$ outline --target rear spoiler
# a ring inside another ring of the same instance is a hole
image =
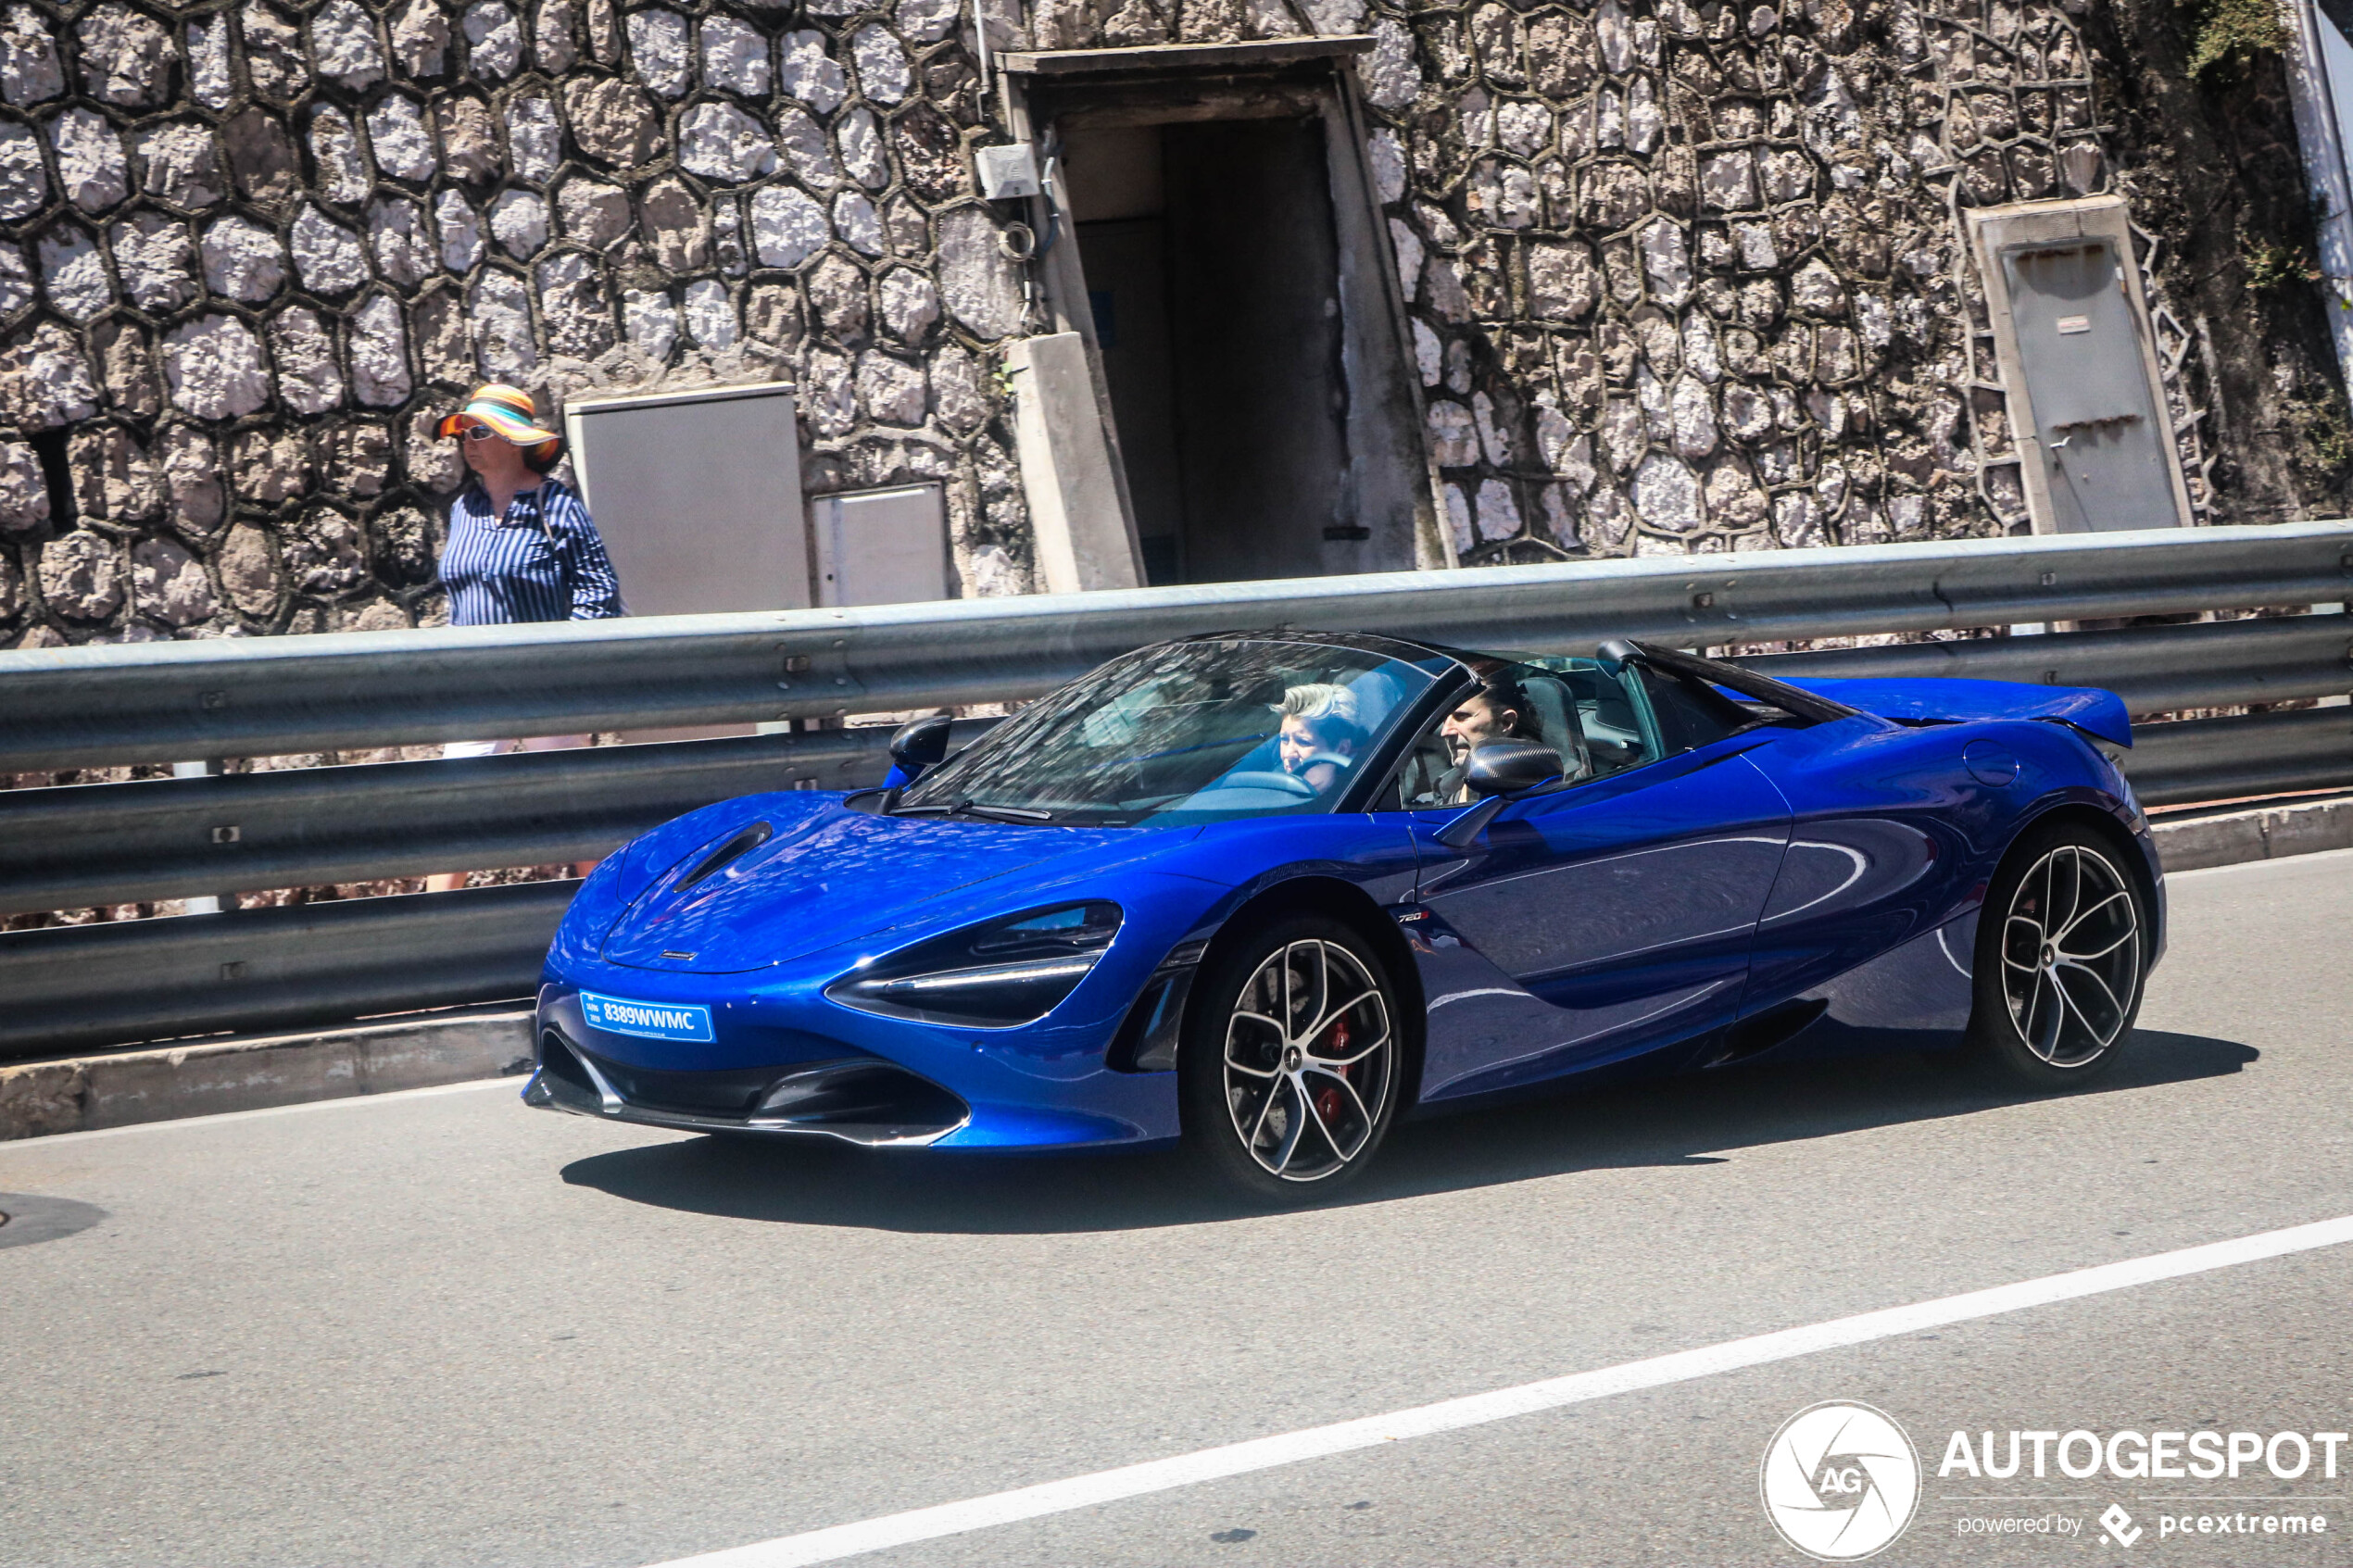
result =
[[[2120,746],[2133,746],[2130,718],[2122,700],[2108,690],[1965,679],[1834,679],[1790,678],[1788,684],[1853,708],[1899,722],[1921,723],[2012,720],[2038,720],[2062,723]]]

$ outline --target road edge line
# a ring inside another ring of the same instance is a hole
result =
[[[1363,1418],[1242,1442],[663,1562],[648,1568],[798,1568],[1417,1437],[1994,1316],[2353,1242],[2353,1216],[2346,1216],[1805,1325]]]

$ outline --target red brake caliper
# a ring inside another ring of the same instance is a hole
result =
[[[1336,1125],[1340,1116],[1341,1100],[1338,1088],[1327,1085],[1315,1094],[1315,1108],[1327,1126]],[[1334,1056],[1345,1056],[1350,1040],[1350,1030],[1348,1019],[1344,1015],[1333,1023],[1329,1035],[1328,1053]],[[1330,1070],[1344,1077],[1349,1068],[1340,1067]]]

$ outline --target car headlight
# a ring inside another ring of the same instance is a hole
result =
[[[1119,907],[1107,902],[1089,902],[1018,914],[938,937],[880,959],[835,982],[824,994],[837,1003],[867,1011],[955,1025],[1008,1028],[1039,1019],[1066,997],[1107,949],[1123,919]]]

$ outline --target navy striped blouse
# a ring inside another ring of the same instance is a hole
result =
[[[478,482],[471,483],[451,507],[448,537],[437,570],[449,599],[449,623],[458,626],[609,618],[625,614],[617,577],[597,529],[576,495],[551,477],[535,490],[518,494],[503,519],[492,517],[489,497]]]

